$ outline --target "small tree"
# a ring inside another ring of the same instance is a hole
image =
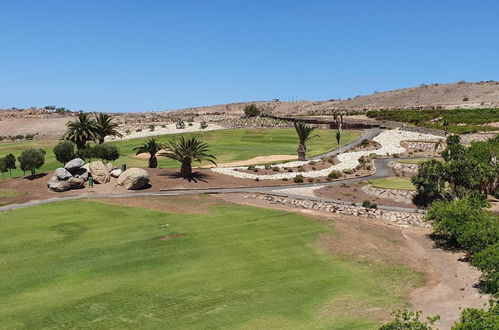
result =
[[[14,169],[16,169],[16,160],[15,156],[11,153],[5,157],[5,159],[6,165],[10,173],[10,176],[12,176],[12,172],[10,172]]]
[[[212,155],[208,154],[209,148],[207,144],[195,138],[185,139],[182,135],[178,141],[170,141],[166,144],[167,150],[165,154],[166,157],[179,161],[181,164],[181,168],[180,173],[183,178],[192,178],[192,162],[198,162],[200,163],[204,160],[208,161],[216,165],[215,161],[216,157]]]
[[[298,160],[301,161],[305,161],[306,159],[306,143],[310,140],[316,137],[319,137],[319,135],[311,135],[312,133],[316,128],[317,127],[312,127],[305,124],[301,122],[296,123],[295,121],[294,123],[294,127],[298,136],[299,140],[299,145],[297,149],[298,156]]]
[[[75,158],[74,145],[71,141],[66,140],[58,143],[53,149],[54,154],[56,158],[56,160],[64,164]]]
[[[107,144],[98,144],[91,148],[91,153],[93,157],[108,161],[114,161],[120,157],[119,150],[116,146]]]
[[[149,168],[156,168],[158,163],[156,154],[164,147],[154,138],[149,138],[143,145],[136,147],[133,149],[136,153],[137,155],[141,153],[149,153],[149,159],[148,164]]]
[[[24,150],[18,159],[20,166],[23,171],[30,171],[33,176],[36,172],[36,169],[40,168],[44,164],[46,151],[42,149],[29,148],[29,149]]]
[[[256,117],[260,115],[260,109],[254,104],[248,104],[250,105],[246,105],[243,110],[246,117]]]
[[[422,312],[417,310],[416,312],[409,310],[398,310],[391,313],[394,317],[394,320],[390,322],[385,324],[378,329],[383,330],[430,330],[434,329],[433,325],[436,321],[440,319],[440,316],[428,317],[426,322],[420,319]]]
[[[339,153],[341,153],[341,143],[340,145],[341,139],[341,132],[339,129],[336,133],[336,140],[339,147]]]
[[[6,159],[4,158],[0,158],[0,171],[2,174],[2,178],[4,178],[4,174],[9,171],[9,170],[7,166]]]

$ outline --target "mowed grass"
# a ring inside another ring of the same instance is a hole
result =
[[[411,183],[410,177],[387,177],[389,178],[376,179],[367,181],[371,184],[371,185],[377,188],[392,189],[411,190],[415,190],[415,186]]]
[[[208,143],[212,154],[216,156],[219,163],[249,159],[254,157],[278,154],[283,155],[295,155],[298,141],[294,129],[233,129],[229,130],[208,131],[182,134],[187,137],[196,137]],[[24,149],[32,147],[46,149],[45,163],[39,171],[40,172],[53,170],[62,165],[55,158],[52,149],[58,141],[33,141],[29,142],[0,144],[0,158],[12,152],[17,158]],[[120,149],[120,158],[114,163],[119,164],[125,163],[130,167],[147,167],[147,159],[136,158],[133,148],[143,144],[148,138],[141,138],[111,142]],[[310,141],[307,145],[309,156],[317,155],[336,148],[335,130],[324,130],[317,131],[320,137]],[[344,145],[360,137],[362,131],[343,131],[341,144]],[[159,167],[170,168],[176,168],[180,165],[171,159],[159,157]],[[157,136],[161,143],[180,136],[180,134]],[[15,177],[23,175],[22,171],[18,168],[11,173]],[[6,173],[5,178],[11,177]]]
[[[151,329],[205,329],[209,328],[240,329],[374,329],[379,324],[372,311],[387,310],[404,305],[404,299],[411,288],[422,283],[422,276],[401,265],[378,263],[330,254],[319,249],[316,241],[319,235],[336,235],[330,226],[299,214],[230,204],[203,195],[194,200],[182,196],[169,202],[178,206],[181,199],[185,205],[194,205],[198,208],[208,202],[212,204],[202,212],[182,214],[113,205],[91,201],[76,201],[47,204],[0,214],[0,329],[34,328]],[[186,236],[162,241],[157,237],[175,233]]]
[[[415,164],[419,165],[423,163],[432,159],[435,159],[440,160],[437,158],[413,158],[411,159],[398,159],[397,162],[405,164]]]

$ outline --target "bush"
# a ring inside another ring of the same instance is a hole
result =
[[[348,174],[352,174],[355,172],[351,169],[345,169],[341,171],[343,172],[341,173]]]
[[[46,151],[42,149],[38,149],[30,148],[25,150],[24,150],[18,158],[20,164],[20,168],[24,171],[30,171],[33,176],[36,172],[36,169],[40,168],[44,164]]]
[[[472,257],[471,264],[478,268],[483,273],[481,277],[482,283],[482,289],[486,292],[499,292],[499,243],[496,243],[477,253]]]
[[[377,209],[377,205],[376,203],[372,203],[372,202],[368,200],[364,200],[362,203],[362,205],[364,208],[368,208]]]
[[[200,129],[205,129],[209,126],[208,125],[206,121],[202,121],[200,124]]]
[[[330,172],[327,177],[331,179],[337,179],[341,177],[342,175],[342,173],[341,172],[337,170],[334,170]]]
[[[420,320],[422,312],[420,311],[415,312],[410,310],[398,310],[391,313],[394,317],[394,320],[384,325],[379,328],[381,330],[429,330],[433,329],[432,326],[436,321],[440,319],[440,316],[428,317],[426,321]]]
[[[485,310],[472,308],[467,308],[462,311],[460,319],[452,328],[454,330],[496,329],[499,322],[499,306],[497,302],[491,301],[489,310]]]
[[[254,104],[249,104],[244,107],[244,110],[243,110],[246,117],[255,117],[260,115],[260,111],[258,107]]]
[[[176,122],[176,128],[179,129],[185,129],[185,124],[183,120],[182,119],[178,119]]]
[[[63,164],[64,164],[75,158],[74,144],[70,141],[65,140],[60,142],[53,148],[53,152],[55,156],[56,160]]]
[[[110,161],[114,161],[120,157],[119,150],[116,146],[112,145],[104,144],[99,144],[101,145],[96,145],[91,148],[91,158],[98,158],[102,160]]]
[[[304,181],[304,177],[301,175],[296,175],[293,179],[294,182],[297,183],[303,183]]]

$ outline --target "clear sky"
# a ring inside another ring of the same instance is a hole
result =
[[[436,82],[499,80],[499,0],[417,0],[271,1],[206,0],[202,1],[127,1],[123,0],[45,1],[0,0],[0,108],[54,105],[89,111],[146,111],[278,98],[285,101],[298,99],[319,100],[350,97],[380,91]]]

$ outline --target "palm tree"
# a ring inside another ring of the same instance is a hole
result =
[[[337,143],[339,146],[339,152],[341,155],[341,143],[340,145],[341,137],[341,132],[339,129],[336,133],[336,139]]]
[[[150,157],[149,156],[148,164],[149,168],[156,168],[157,166],[157,158],[156,156],[159,151],[163,149],[162,145],[158,143],[157,139],[153,138],[150,138],[142,145],[133,149],[136,153],[136,155],[142,153],[149,153]]]
[[[64,135],[64,139],[69,140],[76,144],[78,149],[83,149],[88,141],[94,140],[96,136],[96,121],[90,118],[90,115],[87,113],[80,112],[75,120],[67,123],[67,129]]]
[[[193,137],[189,139],[185,139],[182,135],[178,141],[169,141],[166,145],[167,151],[164,155],[169,158],[179,161],[181,164],[180,175],[184,178],[192,178],[192,162],[196,161],[200,163],[204,160],[208,161],[216,165],[216,157],[212,155],[208,154],[209,148],[207,144]]]
[[[118,124],[114,122],[112,116],[104,113],[99,113],[96,117],[96,138],[99,144],[103,144],[106,136],[122,137],[123,135],[117,130]]]
[[[312,127],[305,124],[301,122],[294,122],[294,127],[298,136],[299,140],[299,145],[297,149],[298,156],[298,160],[301,161],[305,161],[306,159],[305,155],[306,153],[306,142],[316,137],[319,137],[319,135],[311,135],[312,133],[316,128],[317,127]]]

